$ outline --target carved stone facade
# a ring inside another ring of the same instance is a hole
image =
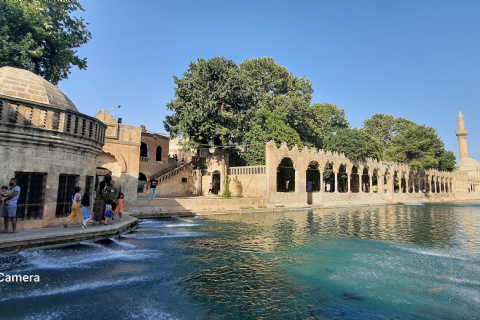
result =
[[[111,173],[112,177],[116,182],[116,185],[124,194],[126,202],[137,199],[138,180],[140,161],[140,151],[142,132],[141,128],[129,125],[119,124],[107,110],[102,110],[94,116],[104,123],[107,127],[103,151],[96,160],[97,175],[98,173],[97,184],[102,178],[106,168]]]
[[[96,157],[101,153],[104,142],[106,126],[100,121],[92,117],[80,113],[72,102],[59,89],[40,77],[28,71],[3,66],[0,70],[0,185],[8,185],[10,178],[17,178],[21,191],[17,211],[17,230],[58,226],[64,222],[64,217],[70,213],[72,190],[77,186],[82,187],[82,192],[92,193],[96,167]]]

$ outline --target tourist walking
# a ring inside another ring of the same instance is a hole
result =
[[[96,195],[93,206],[93,220],[94,220],[92,225],[97,225],[101,223],[104,223],[105,217],[106,194],[105,189],[105,181],[104,183],[103,181],[99,183],[99,187],[96,192]]]
[[[85,193],[84,196],[81,201],[82,209],[82,228],[87,228],[87,223],[91,218],[90,212],[88,208],[90,204],[89,195],[88,193]]]
[[[150,182],[150,192],[149,199],[154,199],[156,191],[156,189],[158,182],[156,179],[152,179]]]
[[[213,181],[212,186],[212,193],[215,194],[216,194],[216,183],[217,182]]]
[[[121,222],[124,209],[124,194],[122,193],[120,193],[118,197],[117,204],[116,208],[114,213],[118,213],[119,215],[119,219]]]
[[[12,231],[8,233],[12,233],[16,233],[16,220],[17,202],[20,195],[20,188],[17,184],[17,179],[14,178],[10,180],[9,185],[8,192],[8,196],[2,198],[4,203],[2,210],[1,215],[4,219],[4,229],[3,233],[7,233],[10,222],[12,223]]]
[[[81,189],[80,187],[75,187],[75,190],[73,195],[72,196],[72,209],[71,214],[67,217],[66,221],[63,226],[67,228],[69,222],[74,219],[78,225],[81,221],[82,212],[81,211],[81,203],[80,203],[82,198],[80,193]]]
[[[209,185],[208,194],[211,194],[212,192],[212,187],[213,189],[212,184],[211,182]]]

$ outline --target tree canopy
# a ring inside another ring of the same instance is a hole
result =
[[[67,78],[72,66],[76,66],[80,69],[87,69],[87,59],[78,57],[75,49],[88,42],[91,37],[90,33],[86,28],[87,23],[83,19],[72,16],[75,11],[83,9],[79,0],[60,1],[40,0],[19,1],[15,0],[0,0],[0,66],[10,66],[24,69],[34,72],[56,85],[60,80]]]
[[[439,137],[434,128],[417,124],[405,118],[395,118],[391,115],[383,114],[376,114],[364,121],[363,130],[369,134],[382,144],[385,151],[385,155],[384,160],[405,163],[416,169],[427,169],[431,168],[449,171],[454,171],[456,158],[453,152],[445,150],[443,141]]]
[[[168,103],[167,108],[174,113],[164,121],[165,128],[171,136],[188,138],[187,147],[203,145],[230,146],[230,159],[232,164],[261,165],[265,160],[265,143],[273,139],[279,147],[282,142],[286,142],[289,148],[296,144],[299,148],[306,146],[341,152],[352,158],[373,158],[407,163],[418,169],[433,168],[452,171],[455,164],[455,157],[452,152],[446,151],[443,143],[433,128],[419,125],[405,118],[397,118],[387,114],[376,114],[365,121],[362,129],[351,129],[344,110],[331,103],[311,103],[314,90],[310,81],[304,77],[298,77],[269,57],[248,59],[237,65],[234,61],[221,57],[215,57],[208,60],[200,59],[191,63],[181,78],[174,76],[175,87],[175,99]]]
[[[344,128],[337,130],[335,134],[331,133],[326,137],[324,144],[324,149],[345,153],[346,157],[353,158],[365,159],[369,157],[378,159],[382,159],[384,151],[382,144],[366,132],[358,129]]]

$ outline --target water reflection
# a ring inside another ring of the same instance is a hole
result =
[[[478,207],[466,205],[462,206],[445,204],[431,204],[419,206],[370,206],[351,208],[322,209],[303,212],[299,211],[274,213],[255,213],[232,216],[226,215],[212,218],[221,221],[233,221],[250,225],[254,225],[255,232],[262,235],[260,240],[263,244],[263,250],[275,250],[275,246],[283,248],[285,246],[301,246],[312,237],[350,237],[364,239],[406,243],[428,246],[450,247],[462,245],[468,248],[471,253],[479,253],[480,247],[480,211]],[[240,232],[243,241],[250,242],[244,233]],[[250,228],[248,235],[252,233]]]

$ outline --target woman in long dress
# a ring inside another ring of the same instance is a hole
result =
[[[92,225],[97,225],[101,223],[105,220],[105,202],[106,198],[105,187],[105,182],[101,181],[103,182],[100,182],[99,187],[96,191],[96,195],[95,200],[93,206],[93,220],[94,220]]]
[[[72,196],[72,209],[71,213],[67,218],[64,226],[66,229],[68,224],[71,220],[75,219],[75,220],[78,225],[81,221],[81,214],[82,216],[81,209],[82,207],[80,201],[81,203],[82,198],[80,194],[81,187],[75,187],[75,191],[73,195]]]

